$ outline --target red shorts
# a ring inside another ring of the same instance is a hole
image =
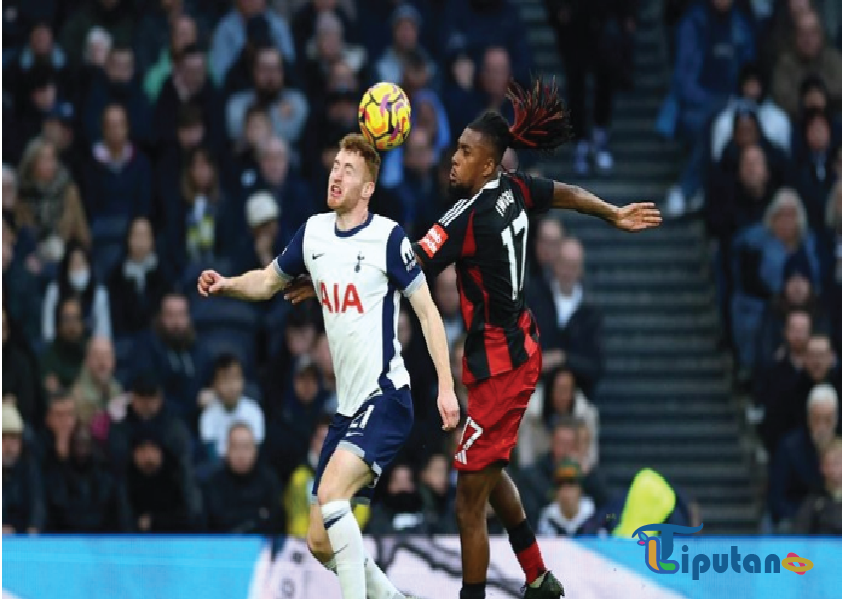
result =
[[[454,460],[454,468],[463,471],[479,471],[496,462],[508,463],[512,450],[517,443],[520,424],[540,376],[542,365],[542,357],[540,347],[526,362],[515,369],[472,384],[468,386],[468,416]]]

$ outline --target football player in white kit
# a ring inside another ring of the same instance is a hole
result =
[[[410,378],[403,362],[397,334],[400,294],[407,296],[418,318],[438,375],[438,406],[445,429],[455,429],[461,413],[455,396],[444,327],[410,243],[401,226],[368,210],[381,160],[375,149],[360,134],[350,134],[343,139],[329,176],[328,205],[333,212],[310,217],[280,256],[264,269],[229,278],[208,269],[199,276],[198,289],[203,296],[219,294],[252,301],[269,299],[297,277],[309,273],[323,310],[325,328],[336,374],[338,405],[321,453],[312,488],[317,502],[312,509],[307,542],[314,556],[328,568],[337,573],[344,598],[399,598],[403,597],[366,553],[360,529],[351,511],[350,500],[369,501],[380,474],[395,457],[409,435],[413,421],[413,407],[409,389]]]

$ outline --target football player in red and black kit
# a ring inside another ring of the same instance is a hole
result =
[[[556,89],[537,80],[527,91],[513,83],[509,92],[515,111],[515,123],[511,126],[497,111],[487,111],[462,131],[452,162],[450,185],[457,201],[413,248],[425,271],[434,275],[455,262],[463,318],[468,332],[464,348],[463,380],[468,390],[468,417],[454,461],[457,470],[456,513],[461,539],[463,576],[462,598],[484,598],[489,555],[485,510],[488,500],[508,532],[509,540],[526,576],[525,598],[559,598],[565,593],[561,584],[546,568],[514,483],[504,469],[516,444],[520,423],[542,371],[538,326],[525,304],[523,292],[529,217],[552,208],[569,209],[599,217],[622,230],[638,231],[659,225],[661,217],[653,203],[636,203],[620,208],[607,203],[583,189],[547,179],[502,171],[501,162],[506,148],[552,150],[568,140],[567,116]],[[285,296],[296,302],[313,294],[306,284],[291,287]]]

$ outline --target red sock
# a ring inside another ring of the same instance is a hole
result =
[[[544,564],[541,552],[538,546],[537,541],[533,541],[531,545],[516,554],[518,560],[525,574],[527,584],[531,584],[547,570]]]

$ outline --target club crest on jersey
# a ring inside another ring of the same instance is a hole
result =
[[[319,288],[319,300],[328,312],[332,314],[345,313],[349,311],[356,310],[358,314],[363,314],[364,311],[357,288],[354,284],[341,285],[336,283],[332,284],[332,289],[327,286],[324,282],[320,282]]]
[[[439,224],[435,224],[420,241],[421,246],[430,259],[435,255],[448,238],[446,231]]]

